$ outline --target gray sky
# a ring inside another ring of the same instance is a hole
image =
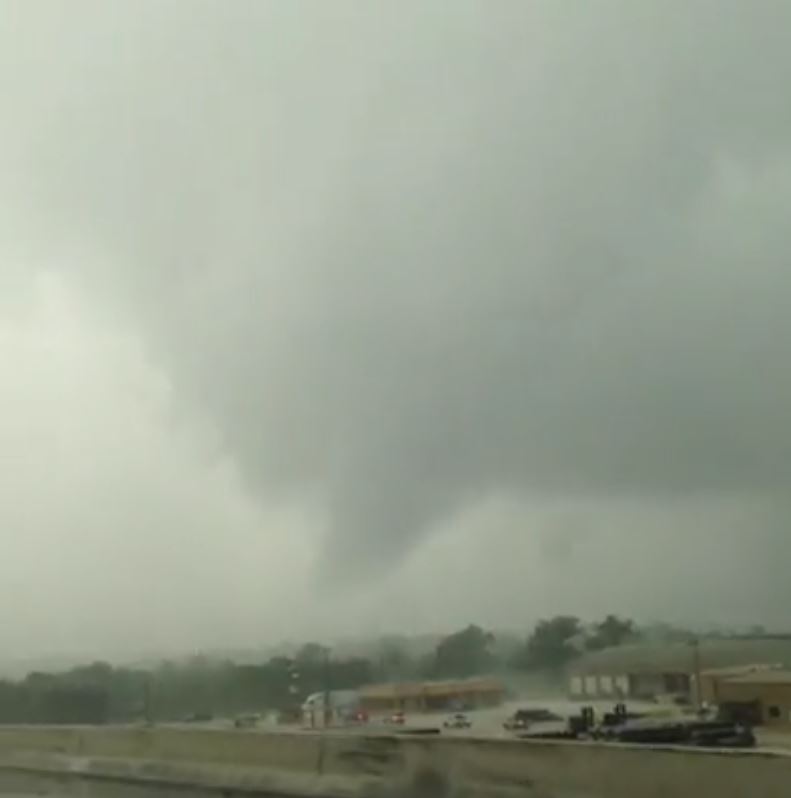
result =
[[[178,649],[330,633],[439,629],[466,622],[521,626],[556,610],[782,624],[789,597],[791,426],[789,270],[791,197],[790,6],[785,0],[598,0],[578,4],[546,0],[135,0],[0,0],[0,542],[0,575],[7,599],[0,608],[0,648],[19,652]]]

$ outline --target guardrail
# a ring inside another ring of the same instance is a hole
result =
[[[109,795],[120,786],[188,789],[195,792],[350,798],[354,796],[505,796],[517,795],[556,798],[677,798],[709,796],[720,798],[787,798],[791,781],[791,756],[757,751],[721,751],[571,742],[503,740],[438,736],[340,735],[313,733],[252,733],[244,731],[108,728],[0,728],[0,774],[62,781],[66,787],[77,782]]]

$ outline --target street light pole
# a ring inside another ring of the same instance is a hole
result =
[[[331,700],[331,682],[330,659],[330,653],[329,649],[325,649],[324,654],[323,672],[324,692],[324,725],[325,729],[330,725],[332,717]]]
[[[327,730],[329,726],[331,718],[331,709],[330,705],[331,695],[330,670],[330,652],[329,648],[325,648],[323,652],[323,684],[324,690],[323,711],[324,721],[319,740],[319,754],[316,769],[320,776],[323,772],[326,749]]]
[[[147,672],[145,677],[144,688],[144,718],[147,725],[151,725],[153,721],[152,704],[152,676],[150,672]]]
[[[701,674],[700,651],[700,640],[696,637],[690,642],[693,649],[693,665],[695,681],[695,697],[696,707],[699,712],[702,710],[702,693]]]
[[[289,681],[288,688],[288,693],[292,698],[291,700],[297,703],[296,713],[298,718],[298,722],[304,722],[304,718],[301,715],[298,699],[300,691],[300,673],[297,668],[297,664],[295,660],[291,659],[288,664],[288,669],[287,667]],[[288,712],[295,711],[291,707]]]

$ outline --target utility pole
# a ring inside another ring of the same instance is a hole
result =
[[[702,691],[701,674],[700,651],[700,641],[696,636],[690,643],[693,649],[693,666],[695,682],[695,701],[696,707],[699,712],[702,710]]]
[[[330,652],[329,648],[325,648],[323,652],[323,692],[324,696],[323,705],[323,711],[324,721],[319,740],[319,752],[316,769],[320,776],[323,772],[326,750],[327,730],[331,721],[331,709],[330,656]]]
[[[152,703],[152,674],[146,671],[143,686],[143,717],[145,724],[150,726],[153,722]]]
[[[330,651],[328,648],[324,650],[323,674],[324,690],[324,729],[328,728],[332,719],[331,694],[331,681],[330,658]]]
[[[298,696],[300,692],[300,675],[295,660],[290,660],[288,667],[289,682],[288,689],[288,693],[292,696],[294,701],[298,701]]]

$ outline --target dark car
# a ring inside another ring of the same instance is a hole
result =
[[[182,720],[183,723],[204,723],[209,722],[213,720],[213,715],[210,713],[201,712],[197,712],[185,716]]]
[[[560,716],[544,708],[537,708],[535,709],[522,709],[518,710],[509,718],[504,722],[504,729],[511,731],[521,731],[529,728],[530,724],[564,720]]]
[[[234,726],[238,729],[246,729],[255,728],[258,724],[260,720],[260,715],[256,713],[249,713],[251,714],[240,715],[234,719]]]
[[[452,715],[444,721],[443,726],[444,728],[453,729],[463,729],[470,728],[472,724],[468,717],[463,713],[459,712]]]
[[[347,718],[347,722],[351,724],[367,724],[369,720],[369,714],[364,710],[358,710],[349,714]]]

